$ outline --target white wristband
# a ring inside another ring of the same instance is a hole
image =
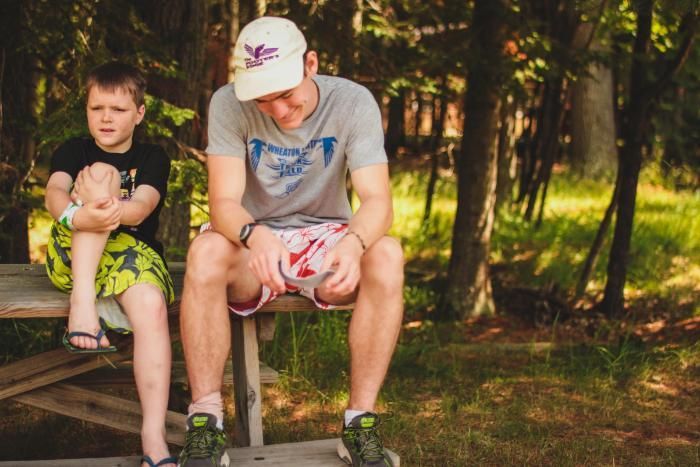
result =
[[[73,219],[76,213],[80,206],[72,202],[69,203],[69,204],[60,216],[58,222],[66,227],[71,230],[75,230],[73,223]]]

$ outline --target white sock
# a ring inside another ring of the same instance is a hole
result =
[[[367,412],[368,411],[360,410],[356,410],[346,409],[345,412],[344,416],[345,426],[347,426],[351,423],[354,418]]]
[[[216,416],[217,420],[217,428],[223,430],[223,404],[222,397],[220,392],[213,392],[202,397],[196,401],[193,401],[188,408],[188,417],[195,413],[207,413]]]

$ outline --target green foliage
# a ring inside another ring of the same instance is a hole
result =
[[[173,137],[173,132],[165,123],[171,123],[178,127],[193,119],[195,115],[194,110],[185,108],[178,107],[162,99],[157,98],[150,95],[146,95],[145,104],[148,111],[148,116],[152,118],[145,121],[147,135],[154,137],[164,137],[169,138]]]
[[[551,182],[544,222],[538,229],[523,221],[520,212],[505,209],[498,213],[491,242],[491,263],[506,267],[516,284],[531,287],[550,287],[554,285],[567,294],[573,293],[584,260],[612,194],[612,187],[604,182],[580,180],[561,174]],[[629,290],[680,301],[690,299],[695,292],[692,284],[700,278],[700,224],[700,196],[691,192],[674,192],[656,183],[655,166],[651,165],[643,171],[638,198],[629,269]],[[408,264],[406,299],[422,308],[430,308],[430,300],[440,293],[440,282],[434,279],[444,273],[449,258],[452,223],[456,202],[454,178],[444,175],[437,184],[431,219],[425,226],[422,221],[427,174],[420,172],[400,172],[392,178],[392,187],[396,222],[390,232],[402,241]],[[602,289],[606,275],[607,255],[612,231],[593,274],[590,292],[595,293]]]

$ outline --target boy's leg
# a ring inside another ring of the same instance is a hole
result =
[[[70,299],[69,332],[80,331],[96,334],[99,329],[99,323],[95,305],[95,279],[99,262],[109,236],[109,232],[81,232],[76,230],[72,232],[71,247],[71,265],[73,277],[73,288]],[[102,180],[110,171],[112,173],[110,186],[104,185],[104,196],[119,196],[120,186],[120,177],[118,171],[112,166],[100,163],[91,165],[91,173],[95,179]],[[97,348],[97,341],[88,337],[78,336],[71,339],[70,343],[79,348]],[[108,338],[102,337],[100,346],[109,346]],[[84,202],[91,201],[85,198]]]
[[[117,298],[124,309],[132,325],[134,337],[134,374],[143,415],[141,433],[143,453],[156,461],[170,456],[165,437],[165,425],[170,383],[171,359],[171,348],[167,316],[167,308],[162,291],[154,285],[141,283],[131,286]]]

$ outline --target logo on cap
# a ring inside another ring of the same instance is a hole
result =
[[[279,54],[273,54],[278,51],[278,48],[266,48],[264,43],[254,47],[248,44],[244,44],[244,49],[251,58],[245,57],[246,69],[253,68],[262,65],[266,61],[279,57]]]

